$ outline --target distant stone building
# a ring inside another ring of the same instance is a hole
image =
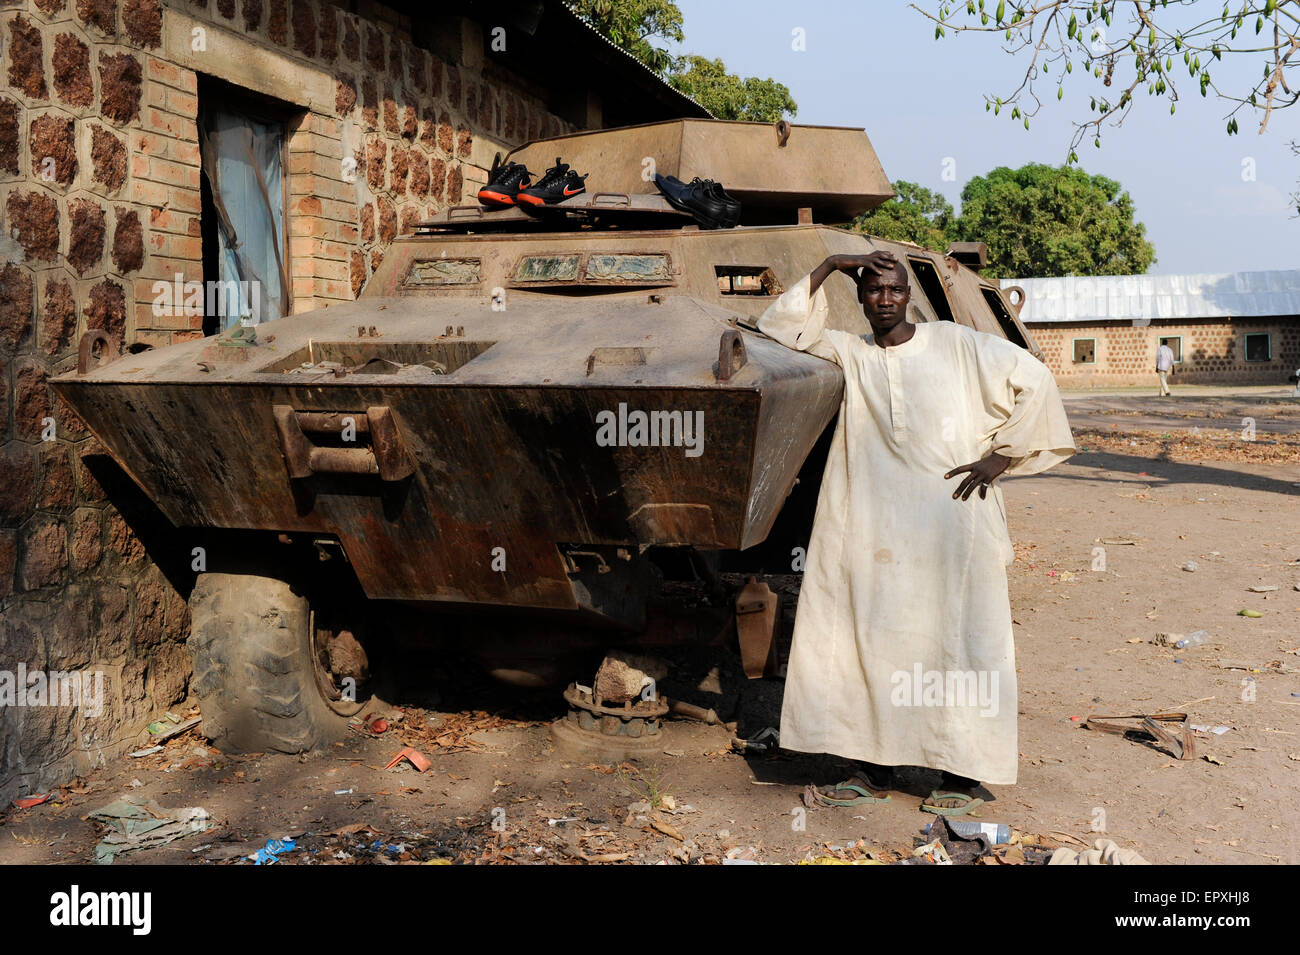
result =
[[[1203,383],[1284,384],[1300,365],[1300,269],[1216,274],[1077,277],[1001,280],[1003,289],[1019,286],[1026,296],[1019,315],[1039,345],[1060,386],[1070,388],[1155,385],[1156,349],[1166,340],[1176,356],[1172,383]]]
[[[98,449],[80,423],[56,403],[45,381],[75,364],[76,345],[87,329],[103,329],[127,351],[200,336],[232,316],[195,314],[174,295],[162,306],[158,290],[229,279],[233,262],[267,288],[276,313],[297,313],[354,299],[397,234],[476,193],[496,155],[535,137],[708,113],[581,22],[560,0],[519,3],[291,0],[0,0],[0,807],[17,793],[46,787],[132,747],[146,720],[184,695],[189,676],[187,592],[194,576],[185,543],[160,537],[147,501],[128,509],[134,485]],[[13,705],[18,667],[25,671],[103,672],[103,708]],[[174,550],[175,567],[153,563]]]

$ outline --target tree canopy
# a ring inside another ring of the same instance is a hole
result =
[[[570,7],[591,26],[665,78],[672,86],[694,99],[717,118],[759,121],[773,121],[796,114],[797,106],[786,86],[772,79],[744,78],[728,72],[722,61],[695,55],[673,56],[664,48],[653,43],[654,39],[679,43],[685,41],[682,11],[670,0],[570,0]]]
[[[1126,274],[1143,274],[1155,260],[1155,249],[1145,236],[1145,226],[1135,221],[1133,200],[1117,181],[1072,167],[1031,163],[1014,170],[1004,166],[970,180],[963,189],[958,232],[963,239],[984,241],[989,247],[989,271],[996,277]]]
[[[794,116],[797,107],[787,87],[773,79],[743,78],[728,72],[722,60],[689,55],[683,58],[684,69],[669,75],[668,79],[671,85],[695,99],[717,118],[723,119],[773,122],[787,115]]]
[[[569,6],[583,19],[617,46],[630,53],[657,73],[665,74],[677,66],[676,58],[650,41],[654,38],[681,43],[684,39],[683,17],[679,8],[669,0],[571,0]]]
[[[856,218],[851,227],[857,231],[895,241],[904,241],[937,251],[945,251],[949,243],[957,238],[957,218],[953,206],[940,194],[908,181],[900,180],[893,183],[896,196],[875,209]]]
[[[1223,5],[1205,0],[932,0],[929,10],[915,3],[909,5],[934,23],[936,40],[950,31],[1000,35],[1003,51],[1025,62],[1025,73],[1018,86],[999,95],[985,94],[986,109],[1028,124],[1048,99],[1062,100],[1067,82],[1083,83],[1090,91],[1091,118],[1075,120],[1068,162],[1078,162],[1077,147],[1089,138],[1100,148],[1103,126],[1123,123],[1143,90],[1150,97],[1167,101],[1173,114],[1181,97],[1192,91],[1224,101],[1226,133],[1237,134],[1241,114],[1253,115],[1262,134],[1274,113],[1300,103],[1300,0],[1224,0]],[[1300,196],[1293,197],[1300,212]]]
[[[968,181],[962,192],[962,210],[958,216],[944,197],[916,184],[900,180],[894,184],[897,197],[853,221],[853,229],[887,239],[909,242],[941,252],[953,241],[984,241],[989,249],[987,273],[994,277],[1037,277],[1144,273],[1155,260],[1155,249],[1145,236],[1145,226],[1136,221],[1133,202],[1117,181],[1089,174],[1076,167],[1029,164],[1017,169],[1000,167]]]

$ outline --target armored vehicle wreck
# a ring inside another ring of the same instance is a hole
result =
[[[770,341],[753,328],[768,303],[832,253],[890,249],[909,266],[913,321],[957,321],[1036,350],[1010,302],[975,270],[977,248],[953,248],[945,255],[832,227],[887,200],[893,192],[863,130],[684,120],[578,134],[527,144],[505,158],[542,169],[555,155],[590,173],[588,192],[540,209],[456,207],[395,242],[358,301],[95,364],[96,331],[84,340],[81,365],[52,385],[172,524],[264,542],[210,562],[191,596],[195,677],[208,735],[229,748],[299,750],[322,742],[363,705],[351,691],[366,669],[359,641],[367,601],[340,601],[268,558],[285,538],[336,551],[365,598],[461,612],[506,608],[572,624],[607,626],[618,640],[644,626],[656,551],[743,552],[766,540],[800,474],[815,488],[821,463],[809,455],[837,413],[843,385],[838,367]],[[656,193],[653,173],[715,179],[743,205],[739,227],[703,230]],[[870,332],[847,283],[831,283],[832,313]]]

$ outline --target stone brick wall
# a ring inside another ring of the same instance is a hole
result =
[[[124,505],[136,493],[74,416],[58,405],[45,380],[72,367],[77,343],[87,329],[103,329],[125,347],[158,346],[201,335],[201,317],[158,313],[154,283],[202,279],[200,156],[196,123],[200,72],[286,102],[297,110],[288,125],[288,265],[295,313],[355,298],[397,234],[476,189],[497,150],[574,127],[545,110],[541,95],[499,62],[485,62],[478,26],[460,20],[462,62],[447,63],[412,42],[408,21],[379,4],[370,20],[317,0],[0,0],[0,475],[0,672],[17,668],[103,671],[107,700],[98,717],[68,708],[0,706],[0,802],[63,780],[133,746],[146,719],[185,696],[190,669],[186,653],[188,568],[162,570],[154,561],[169,539],[146,500]]]
[[[1155,363],[1159,340],[1164,337],[1182,337],[1182,362],[1176,366],[1172,382],[1207,384],[1283,384],[1300,364],[1300,316],[1274,319],[1214,319],[1155,322],[1145,327],[1126,324],[1030,324],[1028,328],[1044,353],[1045,359],[1061,387],[1078,388],[1147,385],[1156,386]],[[1245,361],[1245,335],[1260,332],[1271,334],[1272,359],[1266,363]],[[1096,339],[1096,360],[1094,364],[1075,364],[1073,341],[1082,338]]]

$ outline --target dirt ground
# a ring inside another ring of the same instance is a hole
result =
[[[1279,390],[1160,398],[1139,394],[1066,396],[1081,453],[1048,474],[1004,482],[1016,558],[1009,572],[1020,689],[1020,779],[1016,786],[996,787],[978,819],[1009,824],[1027,844],[1072,846],[1106,837],[1156,863],[1300,863],[1300,835],[1291,818],[1300,799],[1300,403]],[[781,864],[819,857],[897,859],[909,853],[928,816],[917,809],[939,778],[928,770],[905,770],[889,803],[854,809],[803,808],[803,786],[842,779],[846,765],[837,759],[786,753],[743,756],[732,751],[730,729],[681,720],[667,722],[657,751],[619,767],[557,749],[548,725],[565,711],[558,694],[517,691],[458,680],[441,689],[435,705],[417,694],[392,700],[393,726],[381,737],[357,732],[329,751],[301,756],[218,754],[194,731],[169,742],[162,754],[118,760],[58,792],[46,805],[0,813],[0,863],[89,862],[100,832],[85,814],[128,793],[153,798],[164,808],[199,806],[211,813],[214,829],[121,857],[117,864],[234,863],[275,837],[299,837],[282,862],[717,862],[729,856]],[[1196,731],[1197,758],[1181,761],[1153,745],[1081,728],[1083,717],[1180,710],[1210,731]],[[738,683],[741,735],[777,719],[780,679]],[[431,770],[382,768],[405,742],[430,756]],[[1210,643],[1185,650],[1155,644],[1156,634],[1208,630]],[[722,673],[735,671],[734,653],[718,650]]]

